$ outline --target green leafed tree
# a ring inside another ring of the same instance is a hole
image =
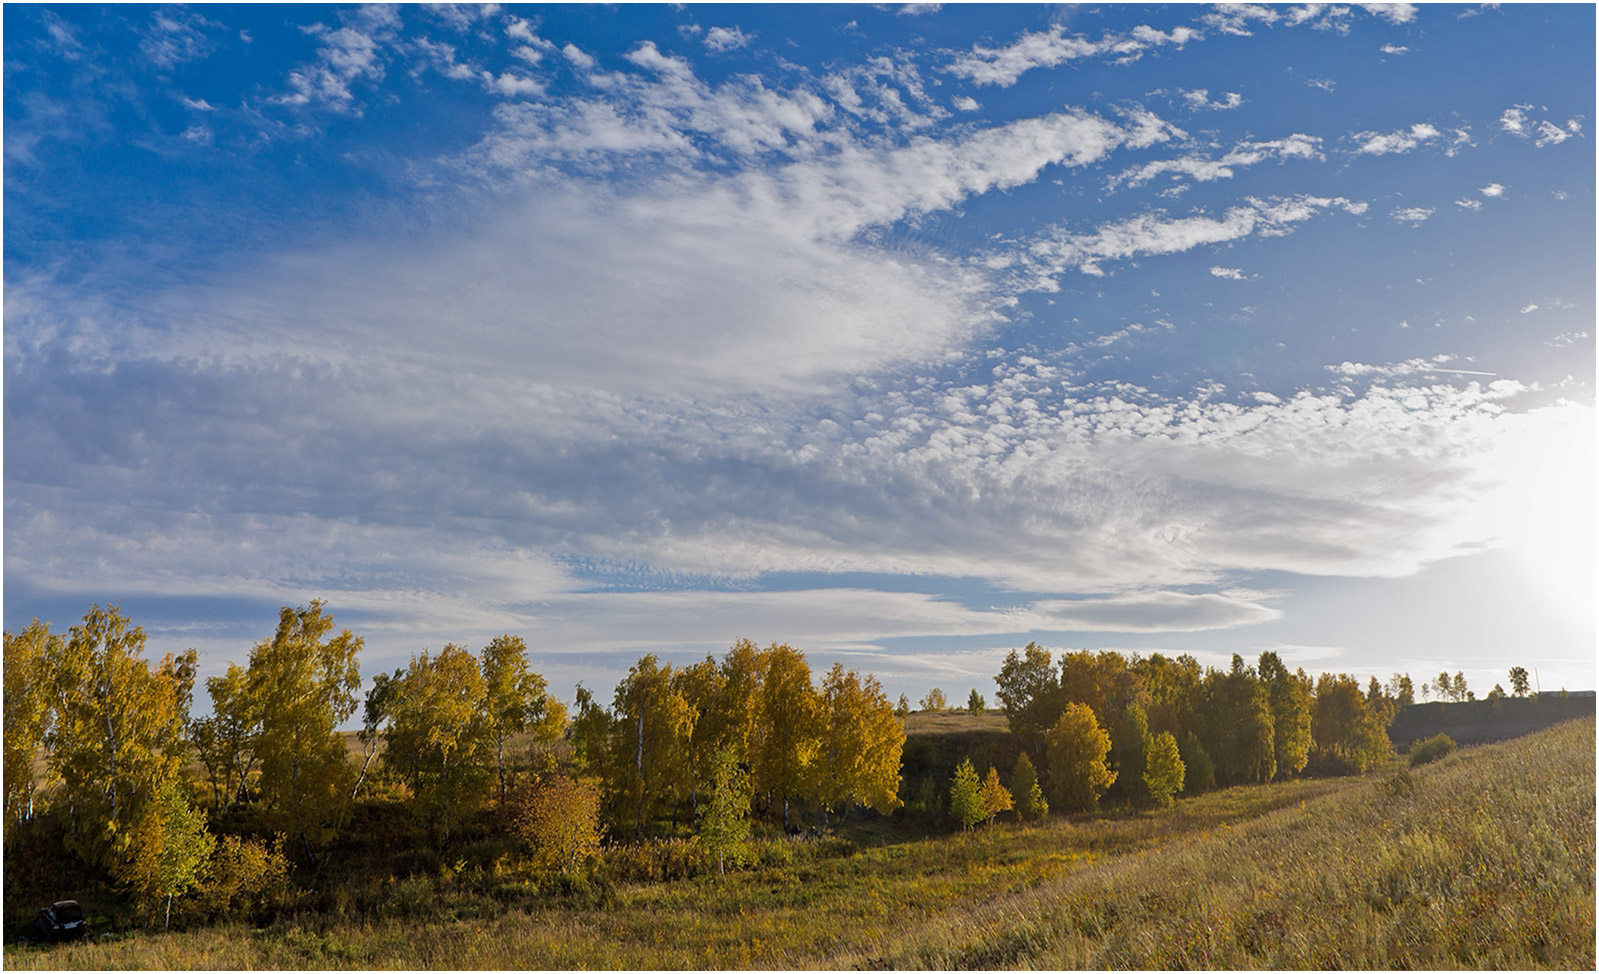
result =
[[[1179,745],[1180,758],[1185,766],[1185,790],[1190,793],[1196,793],[1213,789],[1216,784],[1214,765],[1206,748],[1195,733],[1191,730],[1185,731]]]
[[[969,830],[971,826],[983,820],[986,814],[984,807],[981,784],[977,774],[969,759],[963,759],[953,773],[950,795],[950,809],[952,814],[962,827],[963,831]]]
[[[1150,796],[1145,786],[1143,773],[1151,740],[1146,713],[1140,705],[1133,703],[1124,709],[1112,738],[1112,755],[1117,771],[1116,787],[1122,797],[1135,804],[1144,804]]]
[[[1258,660],[1258,674],[1266,689],[1268,707],[1272,721],[1276,774],[1284,777],[1299,774],[1307,763],[1311,746],[1311,688],[1309,679],[1302,670],[1291,674],[1275,652],[1263,652]]]
[[[983,713],[986,709],[986,703],[982,695],[973,687],[969,696],[967,708],[970,713],[977,714]]]
[[[204,813],[190,804],[177,781],[170,779],[163,783],[151,801],[145,804],[131,835],[127,851],[114,870],[120,880],[132,889],[146,905],[165,900],[164,927],[169,925],[172,900],[202,882],[216,841],[207,829]]]
[[[717,858],[719,875],[725,875],[725,861],[730,858],[736,861],[742,859],[750,834],[751,785],[748,774],[739,763],[734,747],[724,745],[713,757],[706,804],[698,824],[697,837],[704,848]]]
[[[1012,774],[1010,787],[1019,816],[1026,821],[1035,821],[1043,818],[1050,810],[1038,781],[1035,766],[1024,751],[1018,756]]]
[[[1029,643],[1020,657],[1013,649],[1007,656],[995,680],[998,685],[998,698],[1005,711],[1012,732],[1035,757],[1042,757],[1048,732],[1059,716],[1063,705],[1060,684],[1049,652],[1035,643]]]
[[[307,608],[283,607],[274,637],[252,648],[248,670],[248,692],[261,714],[258,760],[261,798],[273,827],[291,837],[311,863],[317,862],[317,851],[335,832],[348,802],[355,775],[339,725],[356,711],[360,682],[357,658],[363,642],[346,629],[332,637],[333,618],[323,613],[323,603],[314,599]]]
[[[1164,731],[1153,736],[1147,752],[1145,769],[1143,779],[1151,797],[1164,808],[1173,805],[1175,794],[1183,790],[1185,775],[1185,768],[1176,739],[1171,733]]]
[[[1513,694],[1518,697],[1525,696],[1529,691],[1529,678],[1527,668],[1519,666],[1510,667],[1508,676]]]
[[[1073,703],[1066,706],[1058,720],[1050,729],[1047,740],[1049,794],[1050,804],[1060,810],[1086,811],[1094,807],[1100,797],[1116,780],[1117,774],[1106,767],[1105,758],[1110,749],[1110,737],[1100,728],[1091,708],[1086,705]]]
[[[1229,672],[1209,671],[1204,680],[1202,738],[1213,761],[1218,780],[1230,783],[1268,782],[1277,773],[1273,717],[1266,687],[1252,668],[1245,666],[1241,657],[1235,654]]]

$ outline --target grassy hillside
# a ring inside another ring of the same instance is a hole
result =
[[[1229,789],[1180,802],[1176,810],[980,829],[970,835],[904,840],[889,828],[862,828],[845,841],[767,843],[758,851],[765,864],[728,874],[653,881],[615,879],[567,889],[541,887],[511,864],[404,876],[263,930],[225,927],[44,949],[8,948],[7,968],[318,968],[1135,967],[1594,967],[1594,721],[1588,718],[1504,744],[1472,748],[1414,771]]]

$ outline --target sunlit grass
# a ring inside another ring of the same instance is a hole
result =
[[[769,841],[755,856],[766,865],[655,882],[613,878],[562,890],[541,884],[513,860],[389,879],[264,930],[233,926],[5,953],[8,968],[486,968],[1189,967],[1594,967],[1594,722],[1589,719],[1506,744],[1464,750],[1425,767],[1350,779],[1324,779],[1231,789],[1181,801],[1173,811],[981,828],[968,835],[907,839],[884,827],[859,829],[854,843]]]

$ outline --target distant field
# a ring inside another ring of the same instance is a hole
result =
[[[976,714],[962,709],[938,711],[913,711],[905,719],[906,735],[933,735],[975,732],[1006,732],[1009,728],[1003,711],[991,710]]]
[[[1002,823],[964,835],[907,839],[882,826],[861,828],[844,841],[767,846],[764,867],[660,882],[619,881],[601,895],[543,894],[512,870],[424,873],[386,881],[369,906],[350,901],[260,930],[232,926],[46,949],[7,949],[9,968],[992,968],[1594,968],[1594,720],[1589,717],[1505,743],[1469,748],[1416,770],[1394,766],[1364,778],[1318,779],[1228,789],[1181,801],[1175,810],[1063,820],[1033,827]],[[932,713],[921,717],[936,724],[996,718]]]

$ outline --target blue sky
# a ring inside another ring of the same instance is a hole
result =
[[[392,669],[421,649],[521,633],[558,693],[611,686],[644,651],[685,662],[746,636],[879,674],[891,694],[985,692],[1005,652],[1023,644],[1192,653],[1208,664],[1275,649],[1292,668],[1423,676],[1462,669],[1480,694],[1522,664],[1547,688],[1594,686],[1594,7],[1306,6],[5,7],[4,624],[74,624],[92,602],[119,601],[161,651],[196,646],[210,675],[271,634],[278,606],[320,598],[366,641],[363,672]]]

